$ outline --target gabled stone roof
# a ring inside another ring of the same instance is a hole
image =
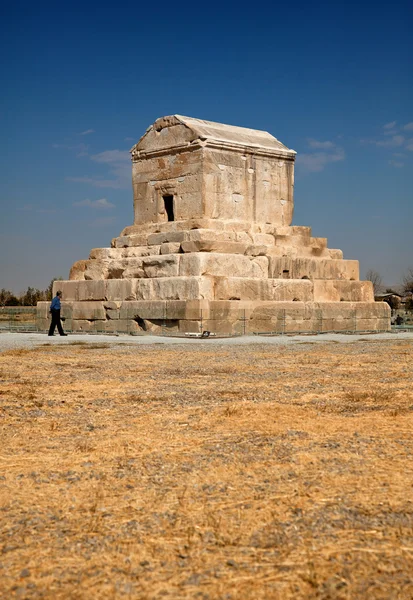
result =
[[[204,138],[208,140],[212,140],[239,144],[249,146],[254,146],[271,149],[281,149],[288,150],[288,148],[268,132],[213,122],[179,115],[174,115],[178,120],[198,134],[201,139]]]
[[[131,150],[133,156],[143,151],[145,153],[151,150],[148,145],[154,150],[160,146],[151,138],[154,132],[161,134],[162,130],[166,128],[174,129],[174,126],[183,126],[189,130],[184,143],[203,142],[207,145],[222,145],[228,148],[243,148],[265,152],[286,154],[293,158],[297,152],[288,148],[268,132],[208,121],[180,115],[172,115],[157,119],[154,124],[149,127],[144,135]],[[172,139],[169,147],[173,148],[180,145],[179,135]]]

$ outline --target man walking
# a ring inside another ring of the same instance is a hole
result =
[[[63,330],[61,323],[60,315],[61,303],[60,301],[62,296],[62,291],[57,291],[55,296],[52,301],[50,308],[52,319],[51,324],[49,330],[48,336],[53,336],[56,325],[60,335],[65,336],[67,335]]]

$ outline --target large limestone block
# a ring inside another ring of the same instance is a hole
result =
[[[313,300],[313,285],[311,281],[305,280],[290,280],[270,279],[264,280],[249,278],[221,277],[223,278],[216,278],[215,295],[215,300],[252,300],[275,301],[296,301],[307,302]]]
[[[213,282],[211,278],[205,277],[168,277],[166,278],[142,279],[132,280],[133,284],[133,290],[136,300],[190,300],[213,299]]]
[[[253,235],[253,241],[255,245],[262,245],[271,246],[275,245],[275,239],[273,235],[269,234],[260,233],[256,233],[254,234]]]
[[[385,302],[358,302],[353,304],[354,309],[357,313],[358,317],[363,318],[369,319],[373,318],[386,319],[390,319],[391,314],[391,310],[389,305]]]
[[[367,281],[362,282],[358,281],[330,280],[314,280],[314,301],[319,302],[374,302],[373,286],[371,282]]]
[[[199,332],[208,331],[217,335],[241,335],[242,331],[243,323],[235,317],[233,320],[227,318],[220,320],[214,317],[209,319],[202,319],[202,321],[199,321]]]
[[[104,303],[103,301],[103,306],[106,312],[106,318],[112,320],[118,320],[120,317],[120,301],[116,302],[110,301],[105,301]]]
[[[121,280],[113,279],[104,281],[105,293],[105,299],[111,301],[115,301],[134,300],[135,298],[133,291],[132,284],[132,280],[127,280],[123,279]]]
[[[166,310],[167,318],[172,320],[189,319],[198,319],[201,314],[206,314],[209,309],[210,301],[208,300],[190,300],[186,301],[178,300],[170,300],[166,302]]]
[[[306,278],[311,279],[329,279],[358,280],[359,276],[359,268],[358,261],[350,260],[335,260],[331,259],[307,258],[270,257],[269,262],[269,277],[276,278],[282,278],[301,279]]]
[[[250,256],[265,256],[268,254],[269,248],[268,246],[262,245],[249,245],[245,251],[245,255]]]
[[[139,328],[136,322],[131,319],[117,319],[115,320],[108,320],[104,323],[104,327],[105,333],[121,333],[128,334],[135,333]]]
[[[282,319],[285,319],[287,314],[289,318],[302,320],[310,318],[306,303],[297,301],[292,301],[288,302],[265,302],[255,307],[250,318],[262,321]]]
[[[311,308],[317,315],[321,315],[326,319],[349,319],[354,318],[355,314],[355,308],[357,305],[357,303],[346,301],[339,302],[331,301],[322,302],[318,301],[311,304]]]
[[[53,298],[58,290],[62,292],[62,300],[67,301],[75,301],[79,299],[78,295],[79,281],[64,281],[58,280],[53,283]]]
[[[161,244],[160,254],[162,255],[167,254],[179,253],[181,249],[181,246],[179,242],[166,242]]]
[[[69,277],[70,280],[84,280],[85,278],[84,273],[87,267],[88,260],[79,260],[73,264],[70,270]]]
[[[305,241],[310,242],[311,234],[311,227],[303,226],[291,226],[290,228],[291,234],[293,238],[301,238],[303,244]]]
[[[119,319],[134,319],[138,317],[144,319],[168,321],[184,319],[198,319],[202,314],[202,310],[206,314],[208,311],[210,302],[206,300],[157,300],[141,301],[131,301],[121,302]]]
[[[118,261],[124,258],[130,258],[157,255],[160,253],[160,246],[136,246],[138,247],[115,248],[99,248],[93,249],[90,253],[90,259],[103,260],[113,260]]]
[[[164,243],[180,243],[185,240],[187,236],[187,232],[183,231],[169,231],[171,232],[159,233],[155,233],[148,236],[148,246],[157,245],[161,245]]]
[[[214,240],[200,240],[198,241],[185,241],[181,243],[181,248],[184,253],[203,252],[227,253],[230,254],[244,254],[249,244],[238,242],[230,242]]]
[[[209,303],[209,310],[207,315],[204,315],[208,318],[216,320],[228,320],[233,321],[239,319],[249,319],[255,308],[255,302],[245,301],[224,301],[214,300]]]
[[[334,330],[346,330],[350,331],[361,330],[379,330],[386,331],[390,330],[390,308],[386,303],[374,302],[317,302],[312,305],[314,312],[323,323],[318,328],[323,331]]]
[[[133,246],[143,246],[147,245],[147,241],[148,235],[144,233],[140,234],[130,235],[122,235],[112,240],[112,246],[116,248],[125,248]]]
[[[74,302],[72,306],[72,320],[90,320],[94,321],[99,320],[106,320],[106,312],[102,302]]]
[[[96,322],[94,322],[87,320],[74,320],[72,323],[72,332],[92,332],[96,330]]]
[[[202,253],[190,253],[181,256],[179,274],[182,276],[194,276],[207,275],[223,277],[229,274],[235,277],[248,277],[267,278],[268,274],[268,261],[267,257],[250,257],[236,254]]]
[[[126,267],[127,259],[121,259],[117,261],[111,261],[108,263],[106,279],[119,279],[124,278],[124,272]],[[139,259],[131,259],[132,264]]]
[[[331,258],[334,259],[340,260],[343,259],[343,254],[342,250],[338,249],[329,249],[328,251]]]
[[[61,305],[61,317],[64,319],[68,320],[72,319],[73,315],[73,308],[74,302],[62,302]]]
[[[329,256],[329,252],[327,248],[327,238],[313,237],[311,238],[310,239],[310,245],[314,256]]]
[[[118,259],[122,258],[122,254],[123,250],[122,248],[95,248],[90,251],[89,259],[93,260],[94,259],[99,260]]]
[[[176,254],[171,254],[167,255],[163,255],[145,258],[142,259],[142,266],[146,277],[150,278],[165,277],[175,277],[179,275],[179,263],[181,256]]]
[[[232,242],[251,243],[251,237],[245,232],[239,233],[232,231],[216,231],[211,229],[209,230],[195,230],[189,231],[186,241],[203,241],[201,240],[209,241]]]
[[[120,310],[120,319],[134,319],[138,318],[145,319],[166,319],[166,301],[127,301],[121,303]]]
[[[96,281],[79,281],[77,285],[77,300],[80,301],[106,300],[106,281],[102,280]]]
[[[376,332],[385,331],[391,331],[391,325],[389,324],[389,320],[379,318],[361,319],[357,317],[356,326],[355,332],[356,331],[360,332],[365,331],[378,331]]]
[[[158,255],[160,254],[160,245],[153,245],[149,246],[144,246],[130,247],[122,249],[122,258],[142,257]]]
[[[145,272],[143,266],[143,258],[138,257],[132,258],[124,259],[124,263],[125,267],[121,277],[124,279],[129,279],[145,277]]]
[[[86,261],[86,267],[84,273],[84,279],[93,281],[101,279],[107,279],[109,272],[109,261],[105,260],[100,260],[94,259]],[[113,262],[111,265],[113,269]]]
[[[153,279],[142,278],[140,279],[132,279],[130,280],[132,287],[132,295],[134,300],[141,301],[147,301],[151,300],[155,301],[160,299],[155,294],[153,287]]]
[[[234,233],[227,232],[223,232],[227,235],[231,235],[235,237],[235,241],[243,243],[250,245],[254,244],[254,236],[252,232],[250,231],[241,231],[239,232],[232,232]],[[272,246],[274,243],[274,238],[272,238]],[[260,246],[261,242],[257,244]],[[233,240],[228,240],[231,241]]]

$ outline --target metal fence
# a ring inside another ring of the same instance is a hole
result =
[[[281,335],[313,335],[326,333],[339,332],[346,334],[380,332],[388,329],[369,329],[366,325],[366,319],[358,316],[356,309],[341,323],[342,327],[332,327],[332,319],[325,316],[320,309],[311,320],[292,319],[286,309],[279,309],[277,316],[259,322],[251,321],[245,310],[240,310],[236,315],[215,314],[211,311],[201,311],[191,314],[191,320],[178,322],[178,320],[163,318],[144,319],[136,316],[136,312],[126,313],[123,319],[103,319],[100,312],[88,314],[89,318],[82,321],[81,331],[77,320],[75,328],[71,316],[62,319],[64,330],[68,333],[79,333],[115,335],[155,335],[179,337],[221,337],[253,335],[270,336]],[[36,307],[2,307],[0,311],[0,331],[21,332],[47,332],[51,320],[39,319]],[[400,324],[392,326],[393,331],[413,331],[413,324]]]
[[[37,317],[37,311],[36,307],[20,307],[0,307],[0,331],[33,332],[39,331],[39,326],[40,324]]]

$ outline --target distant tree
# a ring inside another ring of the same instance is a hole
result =
[[[3,287],[0,291],[0,306],[3,307],[7,305],[7,301],[9,300],[12,295],[12,293],[4,288]]]
[[[10,306],[18,306],[19,304],[19,298],[18,298],[9,290],[7,290],[4,288],[0,290],[0,305],[1,307]]]
[[[413,268],[409,268],[407,272],[403,277],[403,292],[407,294],[413,294]]]
[[[381,292],[383,288],[383,285],[382,278],[378,272],[372,269],[369,269],[366,274],[366,280],[371,281],[373,285],[374,294],[375,296]]]
[[[28,287],[25,293],[21,295],[19,299],[19,303],[23,306],[36,306],[38,301],[46,300],[46,292],[32,287]]]
[[[3,288],[0,292],[0,306],[18,306],[19,304],[19,298],[18,298],[10,291]]]

